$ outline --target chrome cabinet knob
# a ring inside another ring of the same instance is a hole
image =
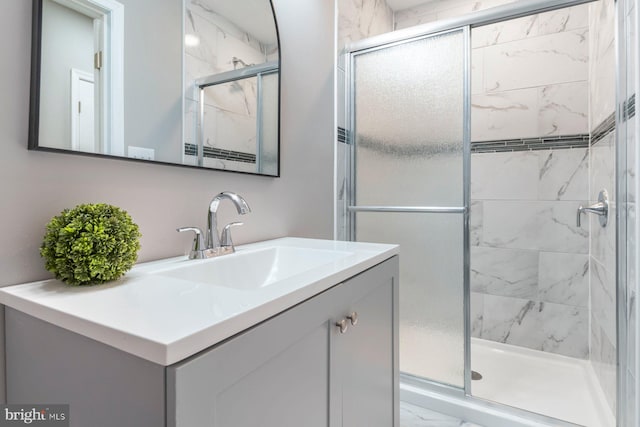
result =
[[[339,329],[341,334],[347,333],[346,332],[348,328],[348,324],[346,319],[342,319],[341,321],[337,322],[336,321],[336,325]]]
[[[356,312],[352,312],[348,317],[347,315],[347,319],[349,319],[351,323],[351,325],[355,326],[358,322],[358,313]]]

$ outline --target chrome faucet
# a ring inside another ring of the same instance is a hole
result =
[[[221,243],[221,239],[218,233],[217,224],[217,210],[222,200],[227,199],[234,203],[238,213],[242,215],[251,212],[251,210],[246,200],[237,194],[232,192],[225,191],[220,193],[214,197],[210,203],[208,213],[207,243],[206,245],[207,249],[218,250],[224,248],[230,248],[230,252],[235,252],[230,235],[230,226],[241,225],[243,223],[231,223],[225,227],[222,238],[222,245]]]
[[[196,227],[185,227],[176,229],[180,232],[194,231],[195,236],[192,249],[189,255],[189,259],[199,259],[215,257],[235,252],[235,248],[231,236],[231,228],[235,226],[243,225],[243,222],[232,222],[224,227],[221,236],[218,232],[217,221],[217,210],[221,201],[227,199],[233,202],[239,214],[243,215],[252,211],[251,210],[246,200],[237,194],[232,192],[221,192],[213,198],[210,204],[208,212],[208,226],[206,236],[206,246],[200,229]]]

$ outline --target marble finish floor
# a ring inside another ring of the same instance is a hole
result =
[[[400,427],[483,427],[476,424],[471,423],[439,413],[404,402],[400,402]]]

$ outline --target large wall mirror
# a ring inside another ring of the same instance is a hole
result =
[[[34,0],[31,97],[29,148],[119,157],[172,164],[274,176],[279,176],[279,126],[280,62],[278,32],[271,0]]]

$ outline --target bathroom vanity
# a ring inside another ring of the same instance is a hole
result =
[[[211,260],[174,259],[138,265],[122,281],[93,287],[72,288],[53,280],[0,288],[0,302],[5,304],[7,395],[9,403],[70,403],[71,426],[191,427],[198,426],[234,427],[399,426],[398,399],[398,246],[287,238],[238,247],[238,253]]]

